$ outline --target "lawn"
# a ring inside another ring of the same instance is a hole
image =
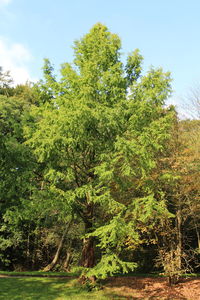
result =
[[[91,299],[98,300],[120,300],[127,299],[131,300],[135,299],[142,300],[148,300],[152,299],[159,300],[173,299],[174,300],[195,300],[200,299],[200,279],[199,275],[183,278],[180,281],[177,285],[170,287],[167,282],[167,278],[156,276],[119,276],[110,278],[102,282],[103,289],[98,291],[89,291],[79,283],[77,278],[68,275],[68,277],[41,277],[49,275],[52,276],[66,276],[66,274],[56,273],[41,274],[40,272],[28,273],[27,274],[21,273],[22,277],[11,277],[19,275],[15,273],[1,272],[0,273],[0,300],[71,300],[87,300]],[[39,275],[40,277],[31,277],[30,275],[34,276]],[[7,273],[9,277],[5,277]]]
[[[0,278],[0,299],[3,300],[67,300],[73,300],[96,299],[98,300],[115,299],[111,296],[112,297],[105,296],[104,291],[88,292],[83,288],[76,284],[76,279],[64,278],[39,278],[25,277],[21,278],[17,277],[11,277],[7,278]],[[125,299],[124,297],[114,298],[117,299]]]

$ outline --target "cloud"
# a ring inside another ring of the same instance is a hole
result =
[[[27,48],[22,44],[18,43],[12,43],[6,39],[1,37],[0,38],[0,65],[3,69],[5,71],[10,71],[10,73],[13,79],[15,84],[25,83],[27,80],[32,81],[29,71],[28,67],[28,63],[30,62],[32,58],[31,54]]]
[[[3,6],[5,6],[11,3],[12,0],[0,0],[0,4],[1,8]]]
[[[0,0],[0,5],[6,5],[10,3],[11,3],[12,0]]]

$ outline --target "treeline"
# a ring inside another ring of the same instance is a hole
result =
[[[184,272],[198,271],[200,254],[200,120],[180,121],[173,106],[166,107],[165,102],[171,93],[170,74],[160,69],[151,68],[145,75],[142,69],[143,58],[137,49],[127,57],[126,63],[121,62],[121,43],[118,36],[109,32],[103,24],[96,24],[87,35],[74,43],[74,59],[73,64],[63,63],[58,79],[49,61],[45,59],[44,70],[44,79],[36,84],[29,84],[13,87],[9,73],[0,72],[0,268],[14,270],[69,270],[79,266],[87,276],[105,277],[116,273],[134,270],[146,272],[160,270],[174,280]]]

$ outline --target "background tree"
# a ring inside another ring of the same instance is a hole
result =
[[[197,256],[199,229],[199,221],[197,216],[199,209],[199,152],[198,148],[199,126],[199,121],[195,120],[180,121],[176,118],[175,121],[171,140],[168,144],[168,149],[165,156],[160,159],[158,174],[156,178],[157,184],[162,189],[166,196],[168,209],[172,214],[172,218],[165,221],[159,229],[157,233],[157,243],[159,250],[160,261],[165,270],[165,274],[168,275],[172,283],[177,281],[180,276],[184,273],[192,270],[194,266],[197,267]]]
[[[13,246],[19,244],[22,237],[21,235],[22,231],[13,226],[13,228],[9,223],[11,211],[15,212],[13,220],[16,218],[18,209],[21,206],[22,200],[28,198],[30,194],[30,179],[32,176],[33,163],[31,159],[29,148],[23,144],[24,140],[23,133],[23,121],[26,113],[30,107],[30,103],[26,99],[22,97],[22,92],[19,92],[19,88],[10,88],[11,78],[6,83],[1,85],[0,104],[0,179],[0,209],[1,231],[0,244],[2,256],[2,260],[7,261],[9,255]],[[27,88],[24,86],[21,90]],[[3,82],[5,79],[3,76]]]
[[[13,88],[12,84],[13,86],[13,80],[11,76],[9,71],[4,72],[2,67],[0,65],[0,95],[8,95],[6,96],[12,95]]]

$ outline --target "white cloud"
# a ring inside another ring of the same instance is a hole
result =
[[[19,43],[12,43],[5,39],[1,37],[0,38],[0,65],[3,69],[5,71],[10,71],[10,73],[13,79],[15,84],[25,83],[27,80],[31,81],[31,77],[29,73],[28,66],[27,66],[30,61],[31,61],[32,57],[30,53],[27,48],[23,45]]]
[[[0,0],[0,6],[4,6],[9,4],[9,2],[10,4],[12,0]]]

